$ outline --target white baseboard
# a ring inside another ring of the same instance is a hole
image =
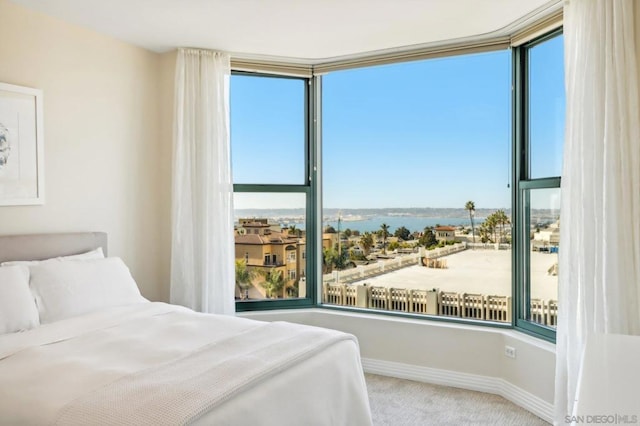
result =
[[[546,401],[514,385],[501,378],[492,377],[426,367],[368,358],[362,358],[362,364],[365,372],[375,374],[447,386],[495,394],[499,395],[536,415],[549,423],[553,423],[553,405]]]

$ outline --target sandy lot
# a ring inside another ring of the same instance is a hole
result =
[[[488,295],[511,295],[511,251],[505,250],[498,251],[492,250],[466,250],[461,252],[447,256],[448,269],[434,269],[421,266],[412,266],[362,281],[370,285],[400,288],[423,289],[437,288],[443,291],[478,293]],[[557,276],[548,275],[547,270],[557,262],[557,254],[531,252],[532,298],[552,299],[557,300]]]

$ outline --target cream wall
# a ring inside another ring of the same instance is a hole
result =
[[[242,312],[239,316],[266,321],[288,321],[338,330],[353,334],[358,338],[362,357],[372,361],[401,365],[387,374],[391,375],[497,393],[506,390],[505,396],[547,420],[551,420],[554,391],[555,363],[555,345],[511,330],[488,327],[452,324],[447,322],[400,318],[374,314],[361,314],[325,309],[306,309],[254,312]],[[516,359],[506,357],[504,351],[507,345],[516,348]]]
[[[0,82],[42,89],[44,94],[45,202],[42,206],[0,207],[0,234],[72,231],[105,231],[109,233],[110,255],[121,256],[130,267],[145,296],[152,299],[166,299],[168,294],[169,206],[171,124],[158,119],[166,113],[166,76],[160,72],[168,58],[15,5],[6,0],[0,0]]]

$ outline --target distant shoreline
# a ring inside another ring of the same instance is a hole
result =
[[[341,230],[349,229],[361,232],[370,232],[379,230],[381,224],[385,223],[389,226],[392,233],[399,227],[404,226],[412,232],[417,231],[423,231],[425,227],[441,225],[446,226],[471,226],[469,211],[462,208],[391,208],[387,209],[323,209],[322,228],[330,225],[337,230],[339,217]],[[306,226],[305,221],[305,209],[239,209],[234,212],[236,221],[240,218],[267,218],[286,227],[291,226],[304,230]],[[531,209],[531,218],[537,222],[553,222],[557,220],[558,212],[554,210],[542,209]],[[479,227],[486,218],[498,210],[504,210],[507,217],[511,217],[511,209],[487,209],[483,208],[474,210],[474,225]]]
[[[469,217],[463,218],[439,217],[403,216],[374,216],[358,221],[341,221],[340,226],[341,232],[346,229],[355,230],[361,232],[374,232],[378,230],[383,223],[387,224],[391,233],[403,226],[411,232],[422,232],[426,227],[443,226],[461,226],[470,227]],[[338,224],[337,219],[333,220],[327,220],[323,221],[323,228],[329,225],[338,231]],[[479,224],[483,222],[485,218],[475,218],[474,224]]]

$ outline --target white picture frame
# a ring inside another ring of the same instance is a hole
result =
[[[44,162],[43,105],[43,94],[41,90],[4,83],[0,83],[0,206],[39,205],[44,204]]]

